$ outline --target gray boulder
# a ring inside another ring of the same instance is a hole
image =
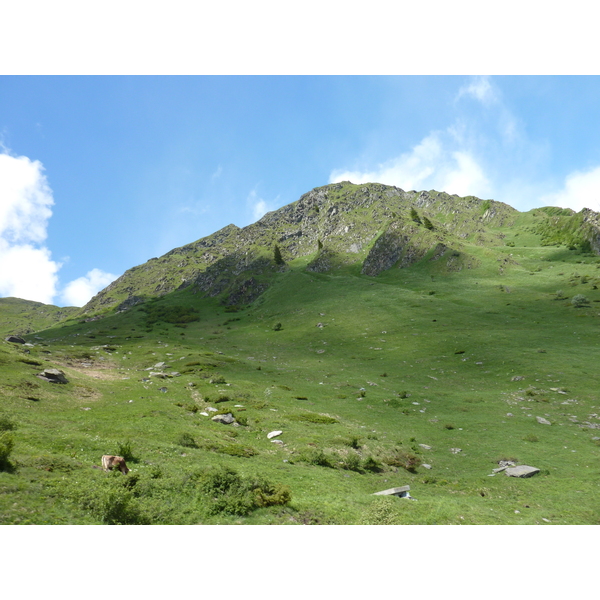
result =
[[[230,424],[234,423],[235,419],[231,413],[217,415],[213,417],[212,416],[212,420],[223,424]]]
[[[64,384],[69,383],[64,373],[60,370],[53,368],[48,368],[43,371],[37,375],[37,377],[46,381],[53,383],[57,383]]]
[[[550,425],[551,425],[551,422],[544,418],[539,416],[537,416],[536,419],[539,424]]]
[[[505,473],[507,476],[523,478],[527,478],[532,476],[540,472],[540,469],[530,466],[524,465],[520,465],[515,467],[506,468]]]
[[[10,335],[5,338],[5,341],[13,343],[24,344],[26,343],[26,340],[25,340],[19,336],[14,335]]]

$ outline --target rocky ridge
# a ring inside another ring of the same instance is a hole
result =
[[[299,200],[267,214],[255,223],[243,228],[231,224],[213,234],[128,270],[118,279],[94,297],[81,311],[87,314],[115,308],[124,310],[151,297],[161,296],[177,289],[189,288],[205,296],[223,295],[224,304],[249,304],[266,290],[272,277],[287,266],[277,265],[273,259],[274,245],[278,246],[286,263],[303,258],[302,268],[317,273],[358,264],[363,275],[374,276],[395,266],[402,268],[424,259],[441,262],[445,271],[475,268],[479,261],[468,252],[467,245],[487,247],[503,245],[500,228],[512,225],[520,213],[506,204],[492,200],[482,200],[472,196],[464,197],[433,191],[404,191],[400,188],[375,183],[355,185],[348,181],[315,188],[302,196]],[[590,242],[600,254],[600,216],[589,210],[584,216],[595,236]],[[415,220],[410,209],[417,211],[419,218]]]

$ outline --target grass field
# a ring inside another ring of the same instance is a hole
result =
[[[355,265],[325,273],[306,272],[306,257],[291,261],[266,292],[250,306],[236,311],[186,289],[95,321],[68,321],[25,336],[33,347],[5,342],[0,345],[0,457],[5,456],[0,477],[0,524],[78,524],[111,523],[194,524],[599,524],[600,397],[597,355],[600,312],[600,258],[566,246],[542,246],[532,213],[525,213],[507,235],[504,245],[491,248],[465,242],[480,266],[449,272],[429,257],[406,269],[392,268],[375,277],[363,276]],[[491,473],[501,459],[538,467],[541,473],[525,480]],[[103,454],[125,454],[132,471],[126,476],[94,469]],[[47,366],[64,370],[69,384],[50,384],[34,376]],[[375,496],[374,492],[408,484],[414,500]],[[233,414],[239,426],[214,423],[208,407]],[[7,334],[19,320],[5,315],[2,326]],[[277,444],[266,437],[274,430],[282,431]],[[572,300],[580,294],[588,300],[577,307]]]

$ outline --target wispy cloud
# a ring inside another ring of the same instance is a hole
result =
[[[256,190],[252,190],[247,197],[247,204],[249,208],[252,219],[252,222],[255,222],[264,216],[268,212],[276,209],[278,205],[279,195],[273,202],[268,202],[257,194]]]
[[[71,306],[82,306],[88,302],[92,297],[102,289],[114,281],[119,276],[94,268],[84,276],[70,282],[64,289],[61,294],[64,304]]]
[[[461,148],[456,142],[456,137],[452,131],[448,130],[444,132],[432,132],[409,151],[368,171],[336,170],[330,174],[330,183],[348,180],[354,183],[379,182],[397,186],[407,190],[435,189],[462,196],[471,194],[486,197],[490,191],[490,184],[482,166],[478,162],[475,156],[466,148]]]
[[[473,98],[486,105],[490,105],[499,101],[499,99],[496,91],[490,82],[490,78],[486,76],[472,78],[471,82],[461,87],[457,93],[456,100],[458,100],[465,96]]]
[[[46,244],[48,223],[51,216],[54,199],[41,162],[22,156],[14,156],[5,146],[1,144],[0,163],[0,297],[11,296],[51,304],[58,294],[59,282],[58,273],[62,264],[52,259],[51,253]],[[68,284],[62,294],[70,304],[80,306],[89,300],[98,290],[117,277],[94,268],[87,276]]]
[[[503,201],[520,210],[525,210],[546,204],[555,204],[579,210],[584,206],[600,211],[600,167],[574,172],[566,177],[562,189],[552,191],[548,162],[551,151],[546,140],[537,140],[529,138],[521,120],[504,103],[501,91],[492,79],[487,77],[475,77],[461,87],[454,96],[455,115],[446,128],[430,131],[415,145],[407,150],[401,149],[386,161],[373,165],[365,161],[357,167],[331,170],[330,183],[346,180],[356,183],[377,182],[397,186],[405,190],[428,190],[432,189],[462,196],[471,195]],[[479,105],[473,110],[472,100]]]
[[[211,178],[213,180],[218,179],[221,175],[223,171],[222,166],[220,165],[218,165],[218,167],[215,172],[212,173]]]

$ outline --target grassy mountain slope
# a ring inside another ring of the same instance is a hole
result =
[[[9,334],[20,335],[47,328],[79,312],[77,307],[66,307],[60,308],[55,306],[16,298],[9,297],[0,299],[0,336],[4,337]]]
[[[114,310],[125,296],[118,285],[87,308],[94,311],[109,295],[116,301],[96,320],[72,319],[25,337],[34,345],[0,344],[2,370],[0,424],[15,443],[0,473],[0,523],[147,523],[598,524],[600,398],[596,362],[600,293],[600,260],[583,240],[548,238],[550,211],[539,209],[523,214],[501,204],[430,193],[412,195],[402,214],[390,215],[361,191],[361,208],[348,195],[366,187],[372,194],[388,192],[401,203],[393,188],[340,184],[341,199],[333,199],[331,187],[319,188],[285,210],[287,216],[265,215],[262,238],[254,234],[253,270],[235,275],[242,241],[231,235],[228,268],[214,274],[215,288],[201,272],[192,284],[159,296],[129,276],[130,294],[151,298],[124,311]],[[227,304],[234,290],[218,278],[264,281],[262,293],[249,304]],[[129,454],[132,472],[126,477],[93,469],[103,453]],[[536,466],[542,471],[528,480],[490,474],[501,459]],[[318,204],[312,235],[302,219],[295,225],[302,234],[284,239],[295,210],[304,215]],[[51,384],[34,377],[42,368],[53,366],[66,372],[68,385]],[[416,501],[375,496],[373,492],[408,484]],[[240,426],[216,424],[208,407],[233,414]],[[269,243],[279,244],[287,265],[275,265]],[[353,218],[333,222],[333,209]],[[282,431],[277,445],[266,437],[271,431]],[[345,241],[341,227],[356,233]],[[412,220],[410,207],[417,211],[421,224]],[[345,213],[343,197],[354,206]],[[427,216],[434,229],[422,224]]]

